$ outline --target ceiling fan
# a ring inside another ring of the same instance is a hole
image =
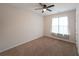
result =
[[[51,11],[53,10],[48,9],[55,6],[55,5],[46,6],[48,5],[40,3],[39,3],[42,7],[43,8],[38,8],[34,10],[42,10],[42,14],[43,13],[46,11],[52,12]]]

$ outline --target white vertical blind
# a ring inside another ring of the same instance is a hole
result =
[[[52,32],[58,34],[56,33],[61,34],[66,35],[64,34],[68,35],[69,34],[68,31],[68,17],[66,16],[62,17],[57,17],[52,19]]]

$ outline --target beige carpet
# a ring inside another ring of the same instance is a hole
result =
[[[9,50],[2,53],[0,55],[7,56],[73,56],[77,55],[76,45],[71,43],[66,42],[55,39],[52,39],[48,37],[44,37],[37,39],[22,45],[21,45]]]

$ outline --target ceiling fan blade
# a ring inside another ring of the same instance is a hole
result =
[[[41,3],[38,3],[42,6],[45,6]]]
[[[47,10],[51,12],[53,10],[48,9]]]
[[[37,10],[42,10],[44,8],[36,8],[38,9],[34,9]]]
[[[51,5],[46,8],[54,7],[56,5]]]

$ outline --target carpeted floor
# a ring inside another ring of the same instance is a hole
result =
[[[4,52],[0,53],[0,55],[5,56],[76,56],[77,54],[77,52],[76,45],[72,43],[61,41],[56,39],[52,39],[48,37],[43,37],[38,39],[37,39],[24,44],[16,47]]]

